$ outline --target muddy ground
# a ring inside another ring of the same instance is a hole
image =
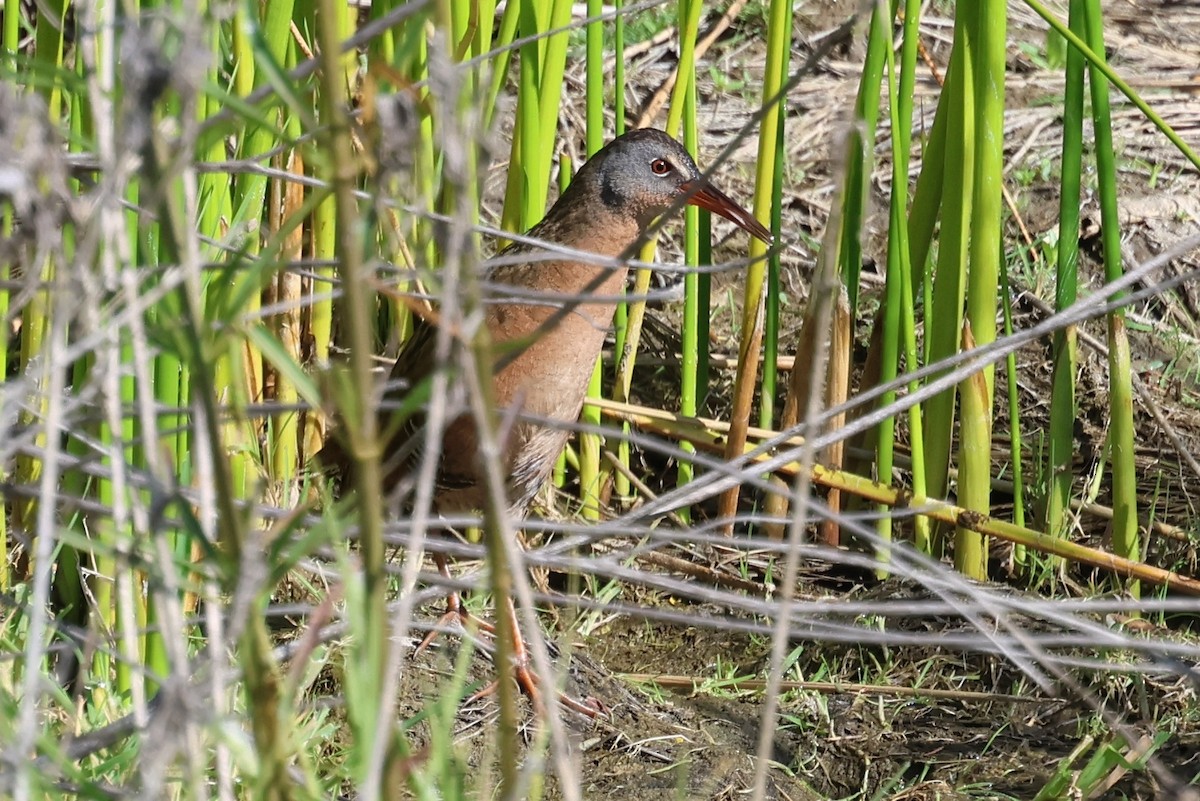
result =
[[[914,648],[808,643],[799,658],[804,675],[817,675],[821,665],[840,665],[835,682],[920,686],[921,692],[907,696],[863,688],[787,691],[780,706],[781,722],[771,747],[767,797],[782,799],[876,798],[1033,798],[1081,742],[1093,714],[1068,692],[1041,693],[1003,658],[938,648],[938,629],[963,628],[961,621],[917,621],[909,617],[897,627],[928,626],[930,645]],[[694,677],[698,686],[724,663],[745,680],[765,677],[770,646],[765,638],[698,626],[682,626],[624,616],[584,640],[571,642],[572,656],[556,653],[556,667],[570,666],[566,686],[573,697],[602,699],[607,714],[594,720],[563,710],[562,714],[584,799],[738,799],[753,786],[762,704],[759,687],[748,681],[739,687],[657,689],[642,676]],[[1146,678],[1134,689],[1097,672],[1079,677],[1117,710],[1148,703],[1159,717],[1186,716],[1197,690],[1182,679]],[[419,714],[426,704],[442,697],[459,647],[454,637],[444,637],[406,671],[399,712],[402,718]],[[489,760],[495,756],[496,702],[488,698],[463,703],[456,720],[456,738],[479,788],[490,787]],[[1183,778],[1200,772],[1200,730],[1180,728],[1156,757]],[[1114,789],[1134,798],[1178,798],[1144,772],[1127,775]],[[481,687],[495,676],[491,663],[480,656],[473,661],[469,678]],[[520,697],[526,740],[536,741],[537,717],[527,698]],[[889,665],[886,681],[870,673],[876,663]],[[546,798],[563,798],[551,776]],[[715,609],[692,612],[719,616]],[[413,733],[422,742],[421,725]]]

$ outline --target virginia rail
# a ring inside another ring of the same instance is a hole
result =
[[[485,278],[495,297],[486,307],[485,319],[491,340],[505,356],[494,369],[493,395],[497,408],[521,413],[503,440],[503,454],[511,516],[519,519],[546,480],[569,435],[568,427],[580,414],[594,366],[601,351],[627,271],[568,258],[547,258],[545,249],[517,242],[504,250]],[[587,161],[542,221],[529,230],[527,237],[597,255],[600,260],[626,256],[656,218],[683,201],[723,216],[764,242],[771,243],[770,231],[725,194],[705,182],[694,161],[679,143],[662,131],[642,128],[618,137]],[[478,455],[477,433],[473,416],[464,414],[449,422],[443,436],[434,506],[442,514],[478,511],[483,506],[485,490]],[[412,335],[403,344],[392,373],[392,386],[417,386],[434,368],[435,326],[417,318]],[[383,453],[406,454],[385,464],[385,490],[396,484],[420,459],[413,446],[420,441],[419,422],[409,419]],[[518,682],[532,698],[537,699],[536,683],[529,672],[515,614],[511,607]],[[324,464],[345,467],[347,461],[334,439],[318,457]],[[447,616],[467,617],[455,596],[449,597]],[[562,703],[588,715],[596,710],[560,695]],[[541,257],[514,264],[512,257],[527,253]],[[436,556],[437,568],[447,574],[444,557]],[[511,343],[523,343],[523,348],[513,355]],[[538,418],[555,422],[553,426],[536,423]],[[384,421],[381,430],[396,430]]]

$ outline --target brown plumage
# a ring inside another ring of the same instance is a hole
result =
[[[519,416],[502,441],[510,514],[520,518],[544,482],[570,434],[565,427],[578,418],[595,364],[614,315],[615,301],[626,279],[627,268],[614,269],[563,257],[511,263],[513,256],[546,252],[537,246],[517,243],[505,249],[485,277],[492,295],[501,297],[485,306],[485,323],[498,356],[493,381],[493,398],[498,410],[552,420],[562,425],[547,426]],[[589,159],[542,221],[527,233],[529,237],[610,259],[626,254],[656,218],[682,200],[721,215],[769,244],[771,235],[759,222],[720,191],[704,183],[697,167],[681,145],[662,131],[645,129],[622,135]],[[434,505],[441,514],[479,511],[485,498],[475,421],[469,413],[450,420],[443,435]],[[435,369],[436,328],[419,318],[392,371],[391,386],[415,387]],[[417,464],[422,437],[419,415],[404,422],[384,450],[384,490],[389,490]],[[529,673],[514,610],[507,608],[514,629],[517,680],[537,702],[536,679]],[[345,470],[350,464],[336,438],[317,457],[323,464]],[[559,694],[560,701],[578,712],[595,715],[597,709]],[[448,617],[467,618],[454,595],[448,597]],[[440,571],[447,573],[445,557],[435,556]],[[385,419],[380,428],[385,431],[395,428]]]
[[[570,423],[578,418],[597,357],[601,351],[627,271],[568,259],[540,259],[525,263],[509,263],[514,255],[545,252],[533,245],[516,243],[503,250],[501,262],[485,275],[493,294],[503,297],[508,286],[518,298],[536,292],[541,300],[493,302],[486,307],[486,325],[498,353],[506,353],[505,343],[529,342],[520,352],[503,357],[494,376],[493,396],[498,410],[517,407],[522,414]],[[545,217],[527,236],[611,259],[626,254],[655,218],[682,199],[724,216],[767,243],[770,232],[726,195],[703,183],[698,168],[681,145],[661,130],[643,129],[625,134],[593,155]],[[562,426],[549,427],[518,419],[503,444],[511,514],[520,517],[549,474],[570,433]],[[483,500],[475,423],[468,413],[449,422],[444,433],[434,505],[441,514],[479,511]],[[391,376],[393,386],[412,387],[428,376],[434,365],[435,329],[418,318],[412,335],[402,347]],[[385,450],[385,490],[409,472],[419,455],[406,439],[417,433],[416,421],[408,421]],[[348,461],[334,440],[317,458],[344,470]],[[599,300],[576,302],[586,293]],[[547,329],[547,321],[558,313],[558,322]],[[406,452],[402,459],[389,458],[399,450]]]

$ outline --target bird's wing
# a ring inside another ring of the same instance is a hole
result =
[[[414,402],[420,400],[409,396],[412,388],[420,386],[424,378],[432,373],[436,343],[436,327],[415,314],[413,332],[402,344],[385,386],[378,412],[380,439],[387,444],[383,448],[384,475],[402,475],[417,459],[403,446],[410,441],[418,445],[420,438],[414,436],[423,424],[423,412]],[[352,470],[356,460],[344,431],[344,421],[339,419],[331,428],[321,449],[313,458],[322,472],[344,487],[352,482]]]

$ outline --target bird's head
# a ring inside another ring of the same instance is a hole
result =
[[[594,192],[608,213],[635,220],[643,231],[658,217],[681,201],[704,208],[728,219],[752,235],[769,244],[772,240],[769,231],[751,214],[722,192],[704,181],[700,171],[683,146],[665,132],[654,129],[640,129],[625,134],[610,143],[587,162],[573,181],[572,186],[578,185],[580,190]]]

